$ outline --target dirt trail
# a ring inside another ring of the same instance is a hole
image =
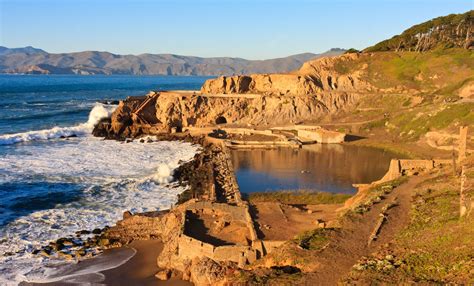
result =
[[[385,194],[385,199],[371,207],[370,211],[351,220],[347,220],[343,224],[342,230],[332,237],[330,246],[323,250],[316,259],[319,264],[319,270],[313,273],[306,275],[302,285],[336,285],[338,281],[346,275],[362,256],[367,256],[374,252],[382,245],[391,241],[394,237],[409,221],[409,212],[411,205],[412,190],[421,182],[428,179],[428,174],[416,177],[411,177],[407,182],[396,188],[386,196]],[[395,199],[399,205],[392,208],[387,211],[388,217],[387,221],[382,225],[377,239],[368,246],[368,239],[374,229],[383,207]]]

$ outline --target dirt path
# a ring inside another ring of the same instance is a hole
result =
[[[336,285],[338,281],[346,275],[362,256],[367,256],[375,251],[382,245],[391,241],[398,232],[408,223],[412,192],[416,185],[428,178],[427,174],[419,177],[412,177],[404,184],[396,188],[390,193],[386,195],[384,200],[375,205],[366,213],[353,219],[344,221],[342,230],[332,237],[332,242],[329,247],[323,250],[316,259],[319,264],[319,270],[313,273],[308,274],[302,282],[303,285]],[[382,226],[377,239],[368,246],[368,239],[374,229],[382,209],[386,205],[395,199],[399,204],[392,208],[387,211],[388,217],[387,221]]]

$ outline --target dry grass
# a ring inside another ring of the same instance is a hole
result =
[[[257,192],[248,194],[247,198],[250,203],[265,202],[279,202],[283,204],[338,204],[343,203],[353,195],[347,194],[336,194],[325,192],[318,192],[303,190],[296,190],[294,191],[287,191],[265,192]]]

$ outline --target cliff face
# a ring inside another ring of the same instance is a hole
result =
[[[187,98],[183,98],[178,96],[169,96],[161,95],[158,99],[156,106],[156,117],[163,123],[168,126],[193,126],[200,127],[209,126],[222,123],[261,125],[282,124],[294,123],[298,121],[315,119],[325,114],[336,111],[343,106],[350,104],[355,98],[348,95],[330,94],[323,98],[316,96],[267,96],[245,97],[211,97],[198,95]]]
[[[360,54],[348,54],[337,57],[327,58],[323,58],[307,62],[296,72],[289,74],[257,74],[246,76],[237,76],[227,77],[223,76],[216,79],[207,80],[200,91],[206,94],[212,94],[249,93],[271,95],[315,95],[327,92],[366,92],[375,89],[368,82],[362,79],[364,72],[364,68],[348,73],[341,73],[337,71],[337,66],[344,62],[350,62],[359,58]]]
[[[336,93],[327,93],[323,95],[301,95],[279,96],[274,95],[228,96],[209,96],[197,94],[192,95],[186,94],[161,92],[160,94],[152,93],[146,98],[141,97],[137,98],[131,97],[121,102],[109,121],[102,121],[95,129],[93,133],[97,136],[117,137],[124,138],[133,137],[143,134],[165,131],[172,127],[180,129],[184,127],[202,127],[213,126],[224,123],[242,126],[253,125],[264,126],[292,124],[302,121],[311,121],[351,105],[357,101],[358,94]],[[147,108],[139,109],[148,98]]]
[[[239,125],[281,125],[302,122],[314,122],[327,115],[350,111],[361,102],[364,97],[389,102],[381,97],[400,94],[418,97],[417,103],[430,98],[451,96],[457,92],[462,97],[469,97],[469,84],[472,80],[474,61],[471,49],[472,11],[465,14],[442,17],[414,27],[406,31],[401,35],[375,46],[379,52],[353,53],[316,59],[304,63],[300,69],[290,73],[223,76],[205,81],[200,93],[161,92],[141,99],[131,98],[122,103],[112,117],[111,122],[104,122],[96,133],[125,137],[153,132],[150,128],[166,130],[172,127],[202,127],[225,123]],[[428,51],[442,42],[455,47]],[[427,52],[404,51],[409,47],[419,47],[414,50]],[[398,52],[391,51],[396,43]],[[371,107],[371,102],[366,103],[366,107]],[[146,108],[141,108],[145,101]]]

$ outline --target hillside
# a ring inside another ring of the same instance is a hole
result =
[[[316,98],[326,111],[310,118],[302,116],[305,105],[298,105],[294,116],[290,118],[294,122],[317,124],[367,138],[353,143],[382,147],[414,157],[450,156],[460,125],[474,126],[474,54],[471,45],[464,45],[473,41],[469,31],[473,31],[472,11],[466,13],[437,18],[411,28],[390,40],[384,41],[362,52],[349,53],[335,57],[315,59],[307,62],[298,70],[291,73],[224,77],[208,80],[202,87],[202,93],[249,93],[291,98]],[[424,45],[422,49],[405,49],[390,50],[393,43],[425,29],[445,32],[437,34],[433,32],[429,42],[434,46]],[[457,27],[459,34],[447,33]],[[474,142],[468,142],[469,150],[474,148]],[[283,104],[277,108],[283,109],[287,106]],[[289,100],[281,102],[293,102]]]
[[[412,27],[401,34],[359,52],[352,52],[335,57],[310,60],[293,73],[223,77],[209,80],[203,85],[202,92],[208,94],[216,93],[260,95],[274,100],[266,113],[293,114],[291,123],[296,122],[300,125],[318,125],[332,130],[351,134],[351,141],[343,144],[375,147],[394,152],[402,158],[455,160],[459,150],[460,126],[467,126],[469,130],[466,143],[468,158],[444,169],[416,172],[382,185],[376,185],[366,191],[359,191],[366,201],[344,214],[334,227],[316,227],[310,231],[304,232],[277,248],[270,254],[233,277],[234,281],[254,285],[409,285],[473,284],[473,212],[460,219],[459,205],[461,181],[465,181],[472,210],[472,190],[474,174],[474,142],[472,134],[474,126],[474,57],[472,33],[474,29],[473,10],[463,14],[440,17]],[[324,107],[323,111],[305,117],[306,104],[296,104],[298,100],[316,98]],[[460,164],[464,166],[466,175],[460,175]],[[381,222],[381,228],[374,227],[377,221]],[[371,241],[375,234],[376,242]]]
[[[5,47],[0,47],[0,73],[52,74],[117,74],[140,75],[227,75],[253,73],[268,73],[287,72],[297,69],[306,61],[317,58],[342,54],[345,50],[339,49],[333,49],[321,54],[306,53],[280,58],[264,60],[248,60],[240,58],[221,57],[209,58],[163,54],[118,55],[107,52],[89,51],[70,53],[53,54],[31,47],[9,49]]]
[[[474,47],[474,42],[472,38],[472,34],[474,23],[474,10],[461,14],[452,14],[447,16],[439,17],[423,23],[414,26],[406,30],[402,34],[394,36],[390,39],[381,42],[371,47],[366,48],[364,51],[368,52],[389,51],[426,51],[441,47],[444,48],[453,48],[455,47],[469,49]]]

